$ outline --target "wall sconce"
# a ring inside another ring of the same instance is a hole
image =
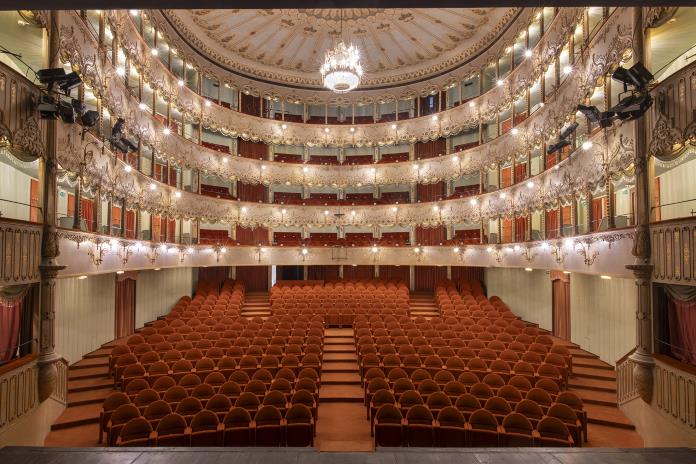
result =
[[[117,254],[121,260],[123,265],[125,266],[132,255],[133,251],[132,249],[132,245],[127,242],[121,242],[120,245],[120,249]]]
[[[160,248],[155,245],[150,245],[149,250],[146,254],[147,257],[150,262],[150,263],[154,265],[158,258],[160,253],[159,249]]]
[[[522,252],[521,253],[521,256],[525,258],[527,262],[531,263],[537,255],[533,252],[533,247],[529,246],[524,246],[522,247],[518,247],[518,251]]]
[[[589,239],[580,240],[575,242],[575,245],[580,247],[576,252],[584,258],[584,263],[588,266],[593,265],[599,255],[599,251],[595,250],[593,252],[591,248],[593,241],[592,239],[588,238]]]
[[[102,264],[104,256],[109,249],[109,242],[105,240],[98,238],[94,238],[94,246],[89,249],[88,254],[93,264],[98,267]]]
[[[257,261],[260,265],[262,258],[262,254],[265,253],[266,249],[266,248],[259,245],[260,246],[256,247]]]
[[[503,253],[504,251],[500,246],[492,247],[488,246],[486,250],[494,255],[495,261],[499,264],[503,263],[502,262],[504,257]]]
[[[227,251],[226,247],[219,245],[221,244],[217,244],[213,246],[213,250],[216,254],[216,262],[219,263],[221,254],[225,254]]]
[[[464,246],[456,246],[453,250],[454,253],[458,255],[460,261],[464,262],[465,260],[465,255],[467,251],[467,248],[464,244]]]
[[[414,253],[416,254],[416,258],[418,262],[420,262],[424,254],[425,250],[424,248],[417,246],[414,249]]]
[[[179,260],[183,265],[186,256],[192,254],[195,250],[191,247],[179,247],[178,250]]]
[[[302,248],[301,248],[300,252],[303,262],[305,261],[309,254],[309,252],[308,248],[304,247]]]
[[[564,262],[567,255],[567,252],[564,251],[562,241],[561,243],[560,241],[555,244],[551,245],[551,252],[554,256],[557,263],[557,264],[561,264]]]
[[[377,262],[379,257],[380,252],[380,248],[376,245],[373,245],[370,250],[372,254],[373,258],[373,262]]]

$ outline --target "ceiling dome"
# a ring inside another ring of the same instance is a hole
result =
[[[460,66],[483,52],[494,43],[517,18],[521,10],[514,8],[412,9],[382,9],[357,8],[343,10],[343,32],[341,36],[341,9],[225,10],[163,10],[167,21],[185,41],[210,60],[237,73],[259,80],[298,87],[322,88],[319,71],[325,52],[341,38],[358,46],[362,54],[365,75],[361,84],[362,89],[404,85],[436,76]]]

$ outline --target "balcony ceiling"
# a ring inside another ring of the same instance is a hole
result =
[[[345,8],[343,12],[343,39],[354,43],[361,49],[365,74],[361,88],[403,85],[437,75],[457,67],[486,51],[515,20],[520,12],[520,8],[398,8],[394,9],[374,8]],[[319,70],[325,51],[340,38],[340,9],[228,9],[222,10],[163,10],[164,15],[180,36],[209,59],[253,78],[276,83],[321,88]]]

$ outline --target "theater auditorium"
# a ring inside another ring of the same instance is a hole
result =
[[[414,462],[674,463],[696,461],[696,274],[696,7],[687,5],[559,2],[450,1],[302,2],[293,10],[272,0],[259,2],[80,0],[74,2],[12,1],[0,7],[0,459],[3,463],[172,462]]]

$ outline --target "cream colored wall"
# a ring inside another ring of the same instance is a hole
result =
[[[70,364],[79,361],[83,355],[97,349],[103,344],[112,340],[114,336],[115,278],[113,273],[103,275],[93,275],[83,280],[72,278],[59,279],[56,284],[56,352],[68,360]]]
[[[32,411],[17,419],[9,425],[0,429],[0,449],[4,446],[43,446],[46,437],[50,431],[51,426],[65,409],[65,405],[58,401],[52,398],[48,398]]]
[[[614,278],[610,280],[602,279],[598,276],[573,273],[570,280],[571,318],[571,341],[579,345],[584,349],[599,356],[602,360],[612,365],[635,346],[635,321],[636,293],[634,280],[628,279]]]
[[[174,269],[163,269],[159,271],[143,271],[138,274],[136,289],[136,308],[135,327],[138,328],[162,315],[166,314],[182,295],[191,295],[193,286],[193,273],[192,268],[176,268]]]
[[[537,323],[540,327],[548,330],[552,330],[552,293],[550,277],[547,271],[535,270],[528,272],[523,269],[515,268],[486,268],[485,273],[485,283],[489,297],[497,295],[508,305],[515,314],[527,321]]]

